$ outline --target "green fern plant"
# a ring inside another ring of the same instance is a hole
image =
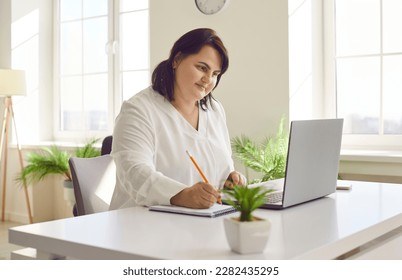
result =
[[[242,186],[236,186],[232,189],[227,189],[223,190],[223,192],[227,198],[222,200],[223,202],[232,206],[240,212],[239,221],[243,222],[247,222],[254,221],[255,219],[252,214],[254,210],[266,203],[267,194],[273,191],[272,189],[267,189],[260,187],[251,188]]]
[[[281,120],[275,137],[268,137],[260,144],[255,143],[251,138],[244,135],[232,138],[231,144],[235,157],[238,158],[243,165],[256,171],[262,173],[262,178],[255,181],[265,181],[284,177],[285,173],[288,143],[288,134],[284,129],[284,117]]]
[[[57,146],[53,146],[49,148],[45,147],[37,152],[28,153],[26,160],[28,163],[18,175],[16,180],[26,185],[38,182],[42,180],[50,174],[59,174],[63,176],[65,180],[70,181],[72,180],[68,162],[71,155]],[[92,139],[82,147],[75,148],[74,156],[79,157],[86,158],[100,156],[100,149],[93,145],[100,139]]]
[[[76,148],[75,152],[75,156],[81,158],[88,158],[100,156],[100,149],[94,146],[100,140],[98,139],[91,139],[82,147],[80,147]]]

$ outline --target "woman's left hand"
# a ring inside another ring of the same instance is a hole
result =
[[[236,185],[243,185],[243,187],[246,183],[246,180],[244,176],[238,172],[236,171],[232,171],[225,182],[224,187],[227,188],[232,188]]]

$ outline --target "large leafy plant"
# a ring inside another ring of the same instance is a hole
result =
[[[71,156],[68,152],[63,150],[57,146],[53,146],[49,148],[44,146],[41,150],[37,152],[28,153],[26,160],[28,163],[19,174],[16,180],[27,184],[35,183],[40,181],[51,174],[59,174],[63,176],[65,180],[71,181],[71,174],[68,161]],[[85,158],[100,156],[100,149],[94,146],[99,139],[92,139],[83,146],[75,149],[74,156]]]
[[[231,144],[234,154],[240,161],[243,165],[256,171],[262,173],[262,177],[259,181],[265,181],[274,179],[283,178],[285,174],[285,170],[288,145],[288,134],[284,127],[284,118],[282,118],[279,125],[276,135],[273,137],[268,137],[260,144],[255,143],[251,138],[244,135],[232,138]]]
[[[236,186],[232,189],[226,189],[222,192],[228,197],[222,201],[232,206],[241,213],[239,219],[242,222],[249,221],[253,221],[254,219],[252,212],[264,204],[265,204],[267,198],[267,194],[273,191],[272,189],[266,189],[262,187],[255,187],[251,188],[242,186]]]

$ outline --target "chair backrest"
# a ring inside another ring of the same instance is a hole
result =
[[[113,137],[114,136],[110,135],[106,137],[105,137],[102,142],[101,149],[101,155],[103,155],[110,154],[112,149],[112,143]]]
[[[106,211],[108,211],[116,180],[116,168],[112,156],[108,155],[104,155],[92,158],[82,158],[72,157],[69,159],[69,163],[72,177],[76,202],[78,216],[83,215]]]

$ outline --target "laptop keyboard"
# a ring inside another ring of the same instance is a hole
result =
[[[267,202],[265,203],[273,204],[271,203],[276,203],[282,201],[282,199],[283,191],[274,191],[274,192],[267,194]]]
[[[268,189],[273,189],[274,191],[267,194],[266,199],[267,199],[266,203],[269,204],[275,204],[279,202],[282,202],[283,190],[284,179],[282,177],[281,179],[277,179],[249,185],[249,187],[262,187]]]

